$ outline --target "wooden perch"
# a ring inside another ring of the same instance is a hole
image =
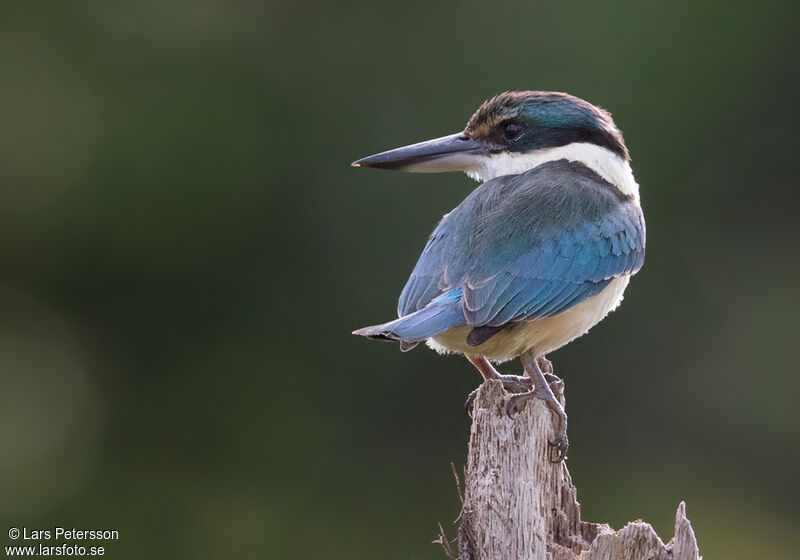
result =
[[[512,419],[506,415],[504,405],[507,398],[499,381],[486,381],[475,398],[458,538],[459,560],[700,560],[699,552],[691,525],[685,515],[685,506],[682,502],[677,509],[675,535],[666,546],[649,524],[639,521],[629,523],[616,533],[609,525],[585,522],[580,519],[580,506],[576,498],[576,491],[565,463],[549,463],[547,438],[552,436],[553,422],[550,410],[539,400],[529,401],[521,412]],[[455,557],[445,538],[441,540],[447,554]],[[555,394],[564,405],[563,384]]]

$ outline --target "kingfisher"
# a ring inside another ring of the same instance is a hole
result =
[[[353,166],[423,173],[461,171],[481,183],[435,227],[399,298],[396,320],[356,330],[352,333],[374,339],[397,341],[404,352],[423,342],[438,352],[463,354],[486,379],[499,379],[508,393],[505,410],[511,417],[528,399],[542,399],[555,415],[552,462],[564,461],[568,449],[567,416],[550,385],[560,382],[546,356],[584,334],[620,305],[631,276],[642,268],[645,252],[645,222],[628,149],[609,112],[567,93],[540,91],[513,91],[499,94],[480,105],[461,132],[379,153],[353,162]],[[492,365],[520,357],[524,375],[502,375]]]

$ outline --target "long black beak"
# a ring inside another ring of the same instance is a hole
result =
[[[425,173],[430,173],[452,171],[463,171],[474,167],[480,158],[492,152],[496,147],[481,141],[473,140],[462,133],[458,133],[383,152],[357,160],[350,165],[357,167],[367,167]]]

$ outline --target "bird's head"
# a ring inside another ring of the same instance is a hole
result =
[[[629,155],[621,134],[615,125],[609,113],[581,99],[565,93],[533,91],[503,92],[483,103],[472,116],[462,132],[379,153],[353,162],[352,166],[390,169],[424,173],[454,171],[463,171],[475,178],[485,180],[498,175],[518,173],[532,167],[550,152],[573,144],[599,148],[624,163],[629,162]]]

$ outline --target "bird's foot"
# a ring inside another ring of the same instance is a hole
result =
[[[549,381],[548,379],[548,385],[543,385],[527,392],[512,395],[508,400],[506,404],[506,412],[510,418],[513,414],[520,411],[526,401],[535,398],[541,399],[557,416],[556,429],[556,437],[552,440],[548,440],[549,445],[556,450],[555,457],[550,458],[550,462],[557,463],[563,461],[566,457],[567,451],[569,447],[569,443],[567,435],[567,416],[561,404],[555,396],[549,385],[549,383],[561,382],[560,378],[555,377],[557,381]],[[549,374],[543,375],[546,379]]]
[[[567,456],[567,452],[569,448],[569,442],[565,423],[564,425],[553,440],[548,440],[548,444],[556,451],[555,457],[549,459],[553,463],[558,463],[564,461]]]
[[[546,381],[551,388],[559,384],[563,384],[563,380],[558,376],[554,374],[550,373],[542,373]]]
[[[504,390],[509,393],[525,393],[531,391],[533,387],[532,381],[528,376],[508,375],[500,374],[499,379],[503,385]],[[471,412],[480,387],[478,387],[469,394],[465,403],[465,407],[469,416],[472,416]]]

